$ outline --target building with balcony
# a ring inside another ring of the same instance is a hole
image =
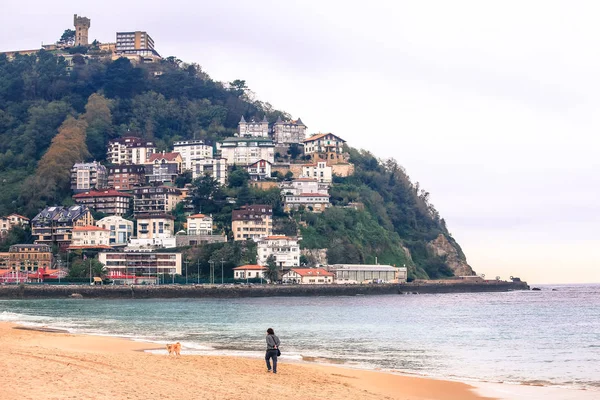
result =
[[[160,153],[153,153],[145,163],[146,175],[146,179],[149,184],[159,184],[173,182],[182,171],[182,158],[180,154],[175,152],[167,153],[164,152]]]
[[[294,194],[296,195],[304,193],[316,193],[320,194],[327,195],[329,190],[329,184],[318,182],[317,178],[298,178],[291,181],[285,181],[280,183],[280,187],[282,195],[289,194]]]
[[[26,217],[14,213],[7,216],[0,218],[0,237],[5,236],[12,228],[17,226],[24,227],[29,225],[30,220]]]
[[[227,159],[218,157],[220,158],[210,158],[198,159],[194,160],[193,180],[206,175],[210,176],[220,184],[224,186],[227,182],[228,176],[228,164]]]
[[[311,136],[303,141],[305,154],[309,156],[314,160],[325,160],[329,164],[334,164],[338,162],[345,162],[346,160],[344,156],[344,145],[346,141],[331,133],[320,134],[322,133]]]
[[[213,231],[213,220],[212,216],[201,214],[195,214],[187,217],[187,234],[191,236],[196,235],[212,235]]]
[[[273,132],[274,140],[277,145],[287,145],[295,143],[298,144],[302,144],[304,139],[305,139],[307,127],[303,123],[299,117],[297,120],[283,121],[279,116],[273,127]]]
[[[96,222],[96,226],[105,229],[109,231],[109,238],[108,245],[113,246],[125,246],[133,235],[134,229],[134,223],[119,216],[110,216],[101,219]]]
[[[267,205],[247,205],[232,211],[232,228],[233,236],[235,241],[251,239],[256,240],[273,234],[273,223],[272,219],[273,211],[271,206]]]
[[[32,228],[32,235],[36,244],[58,245],[61,249],[65,249],[71,244],[73,227],[94,225],[94,220],[88,207],[81,205],[66,207],[59,206],[47,207],[34,217],[31,222]]]
[[[129,165],[134,164],[140,165],[146,163],[152,154],[156,153],[156,147],[154,142],[141,139],[142,138],[129,136],[127,137],[123,137],[109,141],[107,155],[107,162],[114,165],[123,164]]]
[[[243,115],[238,125],[238,136],[241,137],[269,138],[269,125],[265,115],[260,122],[253,118],[247,123]]]
[[[174,223],[175,217],[169,214],[157,213],[150,213],[146,214],[140,214],[136,216],[136,221],[137,225],[136,236],[130,240],[128,248],[171,248],[176,247],[176,239],[174,235]]]
[[[182,160],[182,171],[194,171],[195,160],[211,159],[213,156],[213,146],[211,145],[205,144],[203,140],[188,140],[184,141],[180,141],[174,142],[174,152],[180,153]]]
[[[300,250],[298,242],[298,238],[276,235],[261,238],[257,243],[257,262],[259,265],[266,266],[269,257],[273,255],[276,265],[282,269],[287,269],[300,266]]]
[[[319,213],[330,207],[331,205],[329,200],[331,196],[317,193],[302,193],[297,195],[291,194],[287,194],[283,196],[284,206],[284,212],[296,211],[300,209],[304,209],[315,213]]]
[[[275,146],[272,140],[266,137],[229,137],[218,143],[217,147],[220,152],[222,157],[226,159],[229,165],[246,166],[253,164],[260,160],[265,160],[272,163],[274,162],[274,150]]]
[[[113,165],[108,167],[108,187],[118,190],[128,191],[136,187],[145,186],[146,182],[146,170],[144,165],[133,165],[122,164],[118,165]]]
[[[246,168],[250,176],[251,180],[256,181],[271,178],[271,172],[272,163],[266,160],[260,160],[250,165]]]
[[[9,247],[7,267],[13,271],[36,271],[41,268],[45,270],[50,269],[53,263],[53,257],[51,247],[43,244],[17,244]]]
[[[164,213],[172,211],[181,200],[182,202],[182,192],[176,188],[165,186],[150,186],[146,187],[141,187],[133,189],[134,201],[134,214],[137,215],[141,213]]]
[[[69,249],[83,249],[88,248],[90,249],[109,248],[109,238],[110,230],[95,226],[82,226],[80,227],[74,227],[72,233],[72,240]]]
[[[166,253],[143,251],[137,252],[107,252],[99,253],[99,260],[105,267],[107,272],[107,276],[118,283],[127,283],[131,284],[146,283],[158,283],[161,276],[164,282],[165,275],[170,275],[181,274],[182,258],[182,253]]]
[[[319,161],[312,164],[306,164],[302,165],[302,177],[316,179],[320,183],[332,183],[333,175],[333,168],[327,165],[326,161]]]
[[[133,55],[141,57],[144,62],[152,62],[159,61],[161,58],[160,54],[155,50],[155,45],[154,41],[146,31],[135,31],[131,32],[116,32],[116,45],[115,50],[118,55]]]
[[[113,189],[107,190],[93,190],[77,194],[73,196],[74,201],[78,204],[84,205],[98,212],[108,215],[115,215],[120,216],[130,214],[131,210],[131,201],[133,197],[131,194],[117,191]]]
[[[71,190],[75,193],[79,193],[95,189],[104,189],[108,187],[108,175],[106,167],[95,161],[91,163],[75,163],[71,170]]]

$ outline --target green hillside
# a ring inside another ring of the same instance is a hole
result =
[[[132,65],[126,58],[113,61],[100,59],[74,60],[73,70],[68,73],[65,59],[41,50],[37,55],[17,56],[12,62],[0,54],[0,216],[15,212],[31,217],[48,204],[72,204],[68,170],[75,161],[104,160],[108,140],[128,134],[155,141],[159,150],[168,150],[174,141],[193,138],[214,141],[233,136],[242,115],[246,118],[266,116],[271,124],[279,117],[290,118],[286,112],[276,110],[268,103],[255,100],[243,81],[239,80],[227,84],[215,81],[196,64],[186,64],[172,57],[155,64]],[[412,183],[404,170],[393,160],[379,160],[370,153],[349,148],[350,160],[355,166],[355,174],[346,178],[336,177],[330,191],[333,207],[322,214],[299,212],[288,215],[283,212],[278,189],[263,191],[248,187],[244,171],[234,171],[228,187],[221,188],[202,180],[193,183],[193,203],[195,210],[214,214],[217,225],[227,233],[233,206],[226,198],[237,198],[237,204],[268,203],[273,204],[278,232],[303,236],[302,247],[309,249],[327,249],[328,261],[338,263],[373,263],[376,256],[380,263],[408,265],[411,278],[452,276],[452,271],[444,256],[436,256],[427,245],[442,233],[451,242],[461,261],[465,262],[464,255],[449,233],[443,220],[428,200],[429,194]],[[26,236],[12,234],[7,240],[15,241]],[[361,207],[343,207],[357,202]],[[222,246],[214,246],[215,251],[225,251]],[[190,177],[182,177],[182,185]]]

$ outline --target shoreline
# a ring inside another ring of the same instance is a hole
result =
[[[369,369],[348,365],[299,359],[280,360],[280,376],[283,368],[290,369],[296,374],[296,367],[309,371],[309,376],[324,374],[349,390],[341,399],[370,399],[365,393],[376,394],[377,398],[415,400],[469,400],[474,399],[503,400],[522,399],[575,400],[594,399],[599,392],[554,386],[531,385],[523,383],[496,382],[444,377],[436,377],[401,371],[378,369]],[[65,351],[73,350],[90,354],[107,353],[124,353],[131,352],[157,357],[151,360],[167,358],[164,345],[150,341],[139,341],[129,337],[125,337],[79,333],[72,333],[65,329],[21,325],[17,322],[0,322],[0,359],[7,357],[2,350],[6,344],[1,342],[15,332],[21,331],[37,337],[35,348],[39,348],[40,338],[42,343],[49,339],[56,351],[57,342],[56,337],[60,338],[58,349]],[[215,359],[221,364],[233,363],[251,366],[257,370],[257,377],[264,376],[264,361],[259,357],[223,354],[219,355],[186,354],[183,348],[182,357],[194,359],[210,370]],[[309,398],[339,399],[328,390],[328,395],[324,398],[317,392],[310,392]],[[225,398],[255,398],[246,393]],[[232,373],[228,367],[222,374]],[[221,398],[226,395],[222,393],[213,398]],[[159,398],[171,398],[163,393]],[[50,350],[47,345],[43,345],[44,350]],[[138,399],[130,395],[125,398]],[[20,394],[19,398],[29,398]],[[286,393],[286,397],[295,398]],[[173,397],[179,399],[188,397]],[[117,396],[108,398],[122,398]],[[100,397],[89,397],[95,399]]]
[[[463,281],[454,283],[429,282],[425,283],[383,284],[370,284],[342,285],[338,284],[322,285],[217,285],[144,285],[122,286],[105,285],[101,286],[79,285],[31,284],[15,285],[0,285],[0,299],[86,298],[125,299],[180,298],[236,298],[259,297],[292,297],[377,295],[393,295],[459,293],[502,292],[529,290],[529,286],[524,282],[489,281],[476,283]]]
[[[200,398],[256,399],[285,397],[289,399],[382,399],[435,400],[461,400],[492,399],[477,394],[474,387],[465,383],[410,376],[303,362],[280,362],[278,375],[266,374],[263,360],[231,356],[184,355],[177,357],[148,353],[164,347],[122,338],[73,334],[34,328],[19,329],[15,323],[1,322],[0,327],[0,366],[8,373],[4,375],[6,395],[5,400],[37,398],[126,399],[184,399]],[[100,392],[93,392],[96,386]],[[37,373],[31,374],[32,367]]]

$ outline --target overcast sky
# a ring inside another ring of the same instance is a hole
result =
[[[517,275],[533,283],[600,282],[600,172],[598,152],[600,125],[600,26],[597,21],[600,5],[593,1],[392,1],[372,0],[367,2],[316,0],[292,1],[143,1],[64,2],[25,1],[5,1],[0,16],[0,51],[35,48],[56,41],[64,29],[71,28],[74,13],[91,18],[90,40],[115,41],[115,31],[145,30],[153,37],[157,50],[164,56],[174,55],[187,62],[198,62],[215,80],[245,79],[258,98],[303,119],[311,133],[331,131],[347,140],[351,146],[367,149],[382,158],[393,157],[426,189],[475,270],[489,277]]]

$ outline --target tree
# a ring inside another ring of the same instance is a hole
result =
[[[270,255],[267,259],[266,261],[267,265],[266,266],[267,270],[265,271],[265,275],[267,279],[270,283],[274,283],[278,281],[279,281],[279,269],[278,269],[274,255]]]
[[[91,266],[92,277],[100,277],[104,275],[105,269],[103,264],[99,262],[98,258],[88,258],[84,260],[83,258],[78,258],[71,263],[69,267],[68,275],[67,276],[71,278],[81,278],[90,277],[90,268]]]
[[[229,83],[229,91],[238,97],[243,97],[248,89],[248,87],[245,80],[241,80],[237,79]]]
[[[58,42],[59,44],[64,45],[70,46],[74,44],[75,40],[75,36],[76,34],[75,30],[70,29],[66,29],[63,33]]]
[[[34,194],[53,202],[61,200],[63,195],[68,194],[70,190],[70,171],[73,165],[77,162],[83,161],[90,156],[86,145],[86,133],[87,123],[81,119],[77,120],[69,115],[59,129],[59,133],[54,138],[48,150],[44,155],[38,164],[35,176]]]
[[[85,108],[86,112],[83,116],[83,120],[87,123],[86,136],[86,144],[90,153],[94,159],[99,160],[104,158],[106,153],[106,147],[109,139],[113,137],[112,116],[110,108],[112,102],[100,94],[94,93],[89,97]]]
[[[292,160],[295,160],[298,156],[302,154],[302,150],[300,146],[296,143],[294,143],[290,145],[288,152]]]
[[[229,174],[228,179],[228,184],[230,188],[245,187],[250,178],[249,174],[246,170],[242,169],[235,169]]]

